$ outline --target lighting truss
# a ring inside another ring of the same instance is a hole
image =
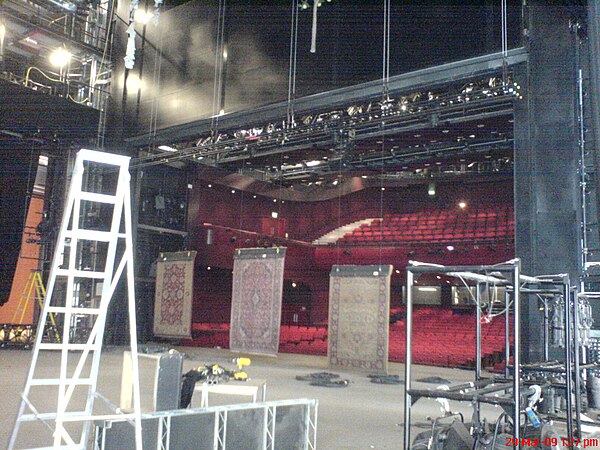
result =
[[[312,146],[330,146],[336,155],[330,159],[330,164],[348,155],[348,147],[359,141],[389,134],[419,130],[449,124],[466,122],[486,118],[504,116],[512,113],[514,101],[522,99],[520,86],[509,78],[506,83],[495,76],[457,86],[449,86],[429,91],[417,91],[406,95],[392,93],[382,98],[301,116],[289,122],[285,120],[214,133],[209,132],[191,141],[170,144],[170,148],[177,150],[166,154],[162,152],[151,153],[133,160],[132,167],[142,167],[184,160],[194,161],[215,166],[276,154],[292,152]],[[368,158],[368,163],[395,162],[426,152],[431,156],[432,148],[414,149],[400,151],[389,148],[377,157]],[[433,152],[453,150],[464,150],[466,146],[454,143],[452,147],[440,146]],[[361,162],[350,159],[350,163],[357,164]],[[280,169],[285,173],[285,165]],[[293,167],[289,174],[298,168]]]

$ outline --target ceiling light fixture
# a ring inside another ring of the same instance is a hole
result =
[[[72,55],[67,49],[63,47],[59,47],[50,53],[49,58],[50,63],[54,66],[62,68],[68,64],[72,56]]]

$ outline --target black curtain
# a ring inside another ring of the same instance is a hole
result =
[[[8,299],[21,246],[21,241],[30,197],[37,168],[38,151],[28,148],[17,148],[10,146],[6,149],[4,145],[0,149],[0,304],[4,304]]]

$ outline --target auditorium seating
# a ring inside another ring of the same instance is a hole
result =
[[[474,313],[457,313],[451,310],[434,307],[420,306],[413,311],[413,346],[412,353],[413,363],[418,364],[449,367],[475,367],[475,338],[476,330]],[[281,325],[279,352],[315,355],[327,355],[327,328],[323,326],[303,326]],[[482,362],[484,367],[500,366],[504,357],[505,341],[504,333],[505,327],[504,316],[493,319],[492,323],[482,325]],[[184,341],[184,345],[212,348],[213,347],[229,348],[229,324],[194,323],[193,328],[193,338]],[[406,320],[403,308],[395,308],[391,313],[400,319],[389,326],[389,361],[404,362],[406,351]]]
[[[514,236],[514,219],[512,207],[504,205],[476,209],[474,210],[455,210],[434,209],[408,213],[386,215],[382,218],[362,225],[340,238],[339,243],[349,245],[368,245],[377,243],[402,244],[420,243],[493,242],[511,240]]]
[[[476,326],[474,314],[457,314],[450,310],[445,310],[433,307],[420,307],[413,312],[413,342],[412,357],[414,363],[450,367],[475,367]],[[484,367],[492,366],[501,361],[504,355],[505,342],[504,333],[505,328],[504,317],[497,317],[491,323],[482,325],[482,358]],[[406,351],[405,341],[406,333],[406,319],[401,320],[390,325],[389,356],[390,361],[404,362]]]

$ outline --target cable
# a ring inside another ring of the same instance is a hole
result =
[[[52,78],[49,76],[43,71],[37,67],[33,66],[30,66],[27,70],[24,84],[27,88],[29,82],[29,78],[31,70],[34,69],[36,70],[49,80],[55,82],[61,82],[62,84],[62,80],[58,79]]]
[[[69,94],[66,96],[72,101],[75,103],[80,104],[86,104],[88,101],[89,103],[89,97],[87,97],[84,99],[80,101],[79,101],[74,98]]]

